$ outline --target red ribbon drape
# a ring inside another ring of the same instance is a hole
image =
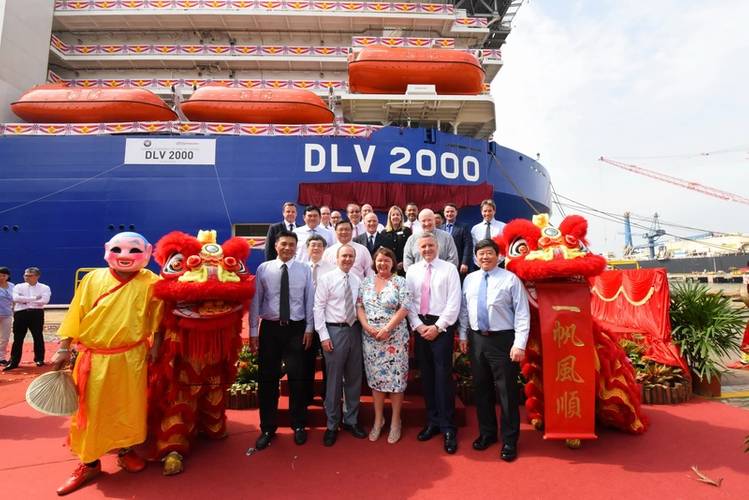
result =
[[[336,208],[344,208],[349,203],[370,203],[375,211],[387,211],[392,204],[403,207],[410,202],[414,202],[420,207],[442,208],[448,202],[453,203],[459,208],[474,205],[478,205],[485,199],[492,198],[493,192],[493,186],[487,183],[476,185],[444,185],[409,183],[363,182],[342,182],[338,183],[300,183],[298,202],[304,205],[330,206]]]
[[[688,374],[688,368],[671,339],[669,285],[665,268],[622,270],[606,271],[593,280],[592,314],[605,330],[616,338],[639,332],[645,336],[647,347],[646,356],[658,362],[668,365],[681,367]]]

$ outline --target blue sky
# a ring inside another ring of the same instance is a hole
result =
[[[532,156],[539,153],[559,194],[617,215],[626,211],[649,216],[656,212],[666,221],[706,230],[749,233],[749,205],[731,203],[602,164],[597,160],[601,155],[749,197],[749,4],[748,0],[716,0],[708,2],[685,0],[655,0],[651,2],[526,0],[515,18],[512,32],[503,48],[504,66],[491,87],[496,102],[498,127],[494,140]],[[623,245],[622,224],[590,217],[589,239],[596,252],[619,251]],[[667,231],[686,237],[699,231],[666,227]],[[635,235],[635,244],[644,242]]]

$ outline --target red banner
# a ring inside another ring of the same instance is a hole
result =
[[[536,284],[538,299],[541,334],[545,417],[544,430],[544,439],[595,439],[595,358],[590,307],[591,294],[587,283],[552,282]]]

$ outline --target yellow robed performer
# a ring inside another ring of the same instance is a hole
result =
[[[74,342],[79,353],[73,373],[79,395],[79,410],[72,418],[69,439],[71,451],[79,457],[81,462],[73,473],[57,490],[58,495],[64,495],[76,490],[101,472],[100,457],[112,450],[118,450],[118,465],[132,473],[145,468],[145,462],[129,448],[146,440],[147,365],[148,339],[157,328],[161,318],[161,303],[153,297],[153,285],[159,277],[144,267],[150,259],[152,246],[144,237],[136,233],[125,232],[115,235],[105,246],[105,258],[111,267],[98,269],[87,274],[78,287],[67,314],[59,330],[61,341],[60,348],[53,359],[55,369],[59,369],[70,360],[70,345]]]

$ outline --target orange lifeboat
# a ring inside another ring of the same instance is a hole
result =
[[[12,111],[24,121],[36,123],[44,122],[55,123],[80,123],[150,121],[169,121],[178,119],[176,113],[170,109],[162,99],[147,89],[127,89],[102,87],[80,88],[71,88],[59,83],[36,86],[24,93],[19,100],[11,104]]]
[[[375,94],[405,94],[408,84],[435,85],[437,94],[473,95],[482,93],[485,73],[476,57],[466,52],[448,49],[414,48],[396,48],[380,46],[365,47],[359,52],[350,56],[348,68],[350,89],[352,93]]]
[[[265,89],[261,90],[234,88],[207,85],[197,89],[188,100],[181,104],[182,111],[191,121],[212,121],[238,123],[293,124],[329,123],[334,121],[334,114],[320,97],[308,90],[292,89]]]

